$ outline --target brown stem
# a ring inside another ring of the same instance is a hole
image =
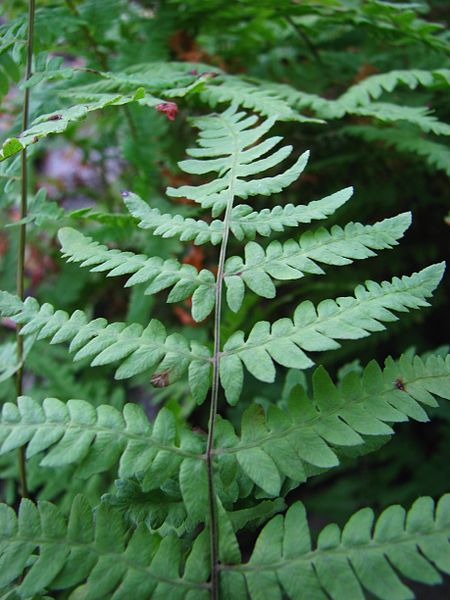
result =
[[[19,240],[17,274],[16,288],[18,297],[23,301],[24,293],[25,252],[26,246],[26,223],[22,223],[19,228]],[[26,81],[31,77],[33,52],[34,18],[35,12],[35,0],[29,0],[28,15],[27,54],[25,80]],[[25,147],[21,154],[21,192],[20,215],[21,220],[25,219],[27,215],[28,193],[28,175],[27,152]],[[16,374],[16,394],[17,398],[23,394],[23,365],[24,355],[23,338],[20,334],[21,327],[17,323],[16,336],[17,362],[20,366]],[[28,497],[28,492],[25,457],[25,446],[19,447],[19,465],[20,493],[23,498]],[[29,116],[30,87],[25,87],[24,94],[22,117],[22,131],[26,130],[28,126]]]
[[[218,600],[219,594],[219,543],[216,498],[214,488],[214,475],[213,460],[215,423],[218,406],[220,357],[221,335],[220,329],[221,321],[223,284],[226,253],[229,235],[231,214],[234,200],[234,184],[237,156],[235,156],[234,163],[230,173],[231,184],[229,190],[230,197],[227,206],[224,219],[223,236],[220,251],[216,283],[214,329],[213,371],[211,397],[206,454],[208,489],[209,519],[210,549],[211,579],[211,600]]]

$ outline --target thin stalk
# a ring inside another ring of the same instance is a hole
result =
[[[318,50],[312,42],[308,36],[298,24],[296,24],[292,17],[288,16],[287,15],[286,20],[289,23],[296,33],[301,39],[315,60],[319,64],[323,67],[323,62],[321,58]]]
[[[19,241],[18,254],[17,277],[16,286],[17,294],[23,301],[24,297],[24,282],[25,260],[26,238],[26,223],[22,223],[19,228]],[[35,5],[35,0],[29,0],[28,13],[27,56],[26,65],[25,82],[31,77],[32,66],[34,27]],[[27,149],[23,148],[21,156],[21,189],[20,220],[24,219],[27,215],[28,193],[28,174]],[[16,397],[22,396],[23,391],[23,367],[24,353],[23,338],[20,334],[21,325],[17,324],[16,335],[16,339],[17,361],[20,366],[16,374]],[[20,493],[23,498],[28,497],[28,492],[25,457],[25,448],[21,447],[18,452],[20,485]],[[30,88],[26,87],[24,91],[24,96],[22,116],[22,132],[28,128],[29,110]]]
[[[234,173],[236,165],[234,164],[232,169],[229,201],[225,212],[223,236],[221,244],[217,274],[215,300],[214,333],[213,374],[206,454],[207,475],[208,483],[209,524],[210,544],[211,586],[211,600],[218,600],[219,588],[219,548],[218,531],[217,510],[214,483],[213,461],[215,424],[218,405],[221,334],[220,330],[221,322],[223,281],[227,246],[229,237],[230,221],[234,198]]]

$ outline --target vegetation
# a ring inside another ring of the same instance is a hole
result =
[[[274,600],[334,600],[430,598],[428,585],[447,588],[450,571],[450,495],[447,491],[450,379],[445,307],[446,187],[450,173],[447,137],[450,133],[445,95],[450,86],[445,2],[412,4],[359,0],[269,1],[177,0],[155,3],[114,0],[5,0],[0,31],[0,89],[2,108],[0,247],[2,340],[0,347],[0,600],[56,598],[93,599]]]

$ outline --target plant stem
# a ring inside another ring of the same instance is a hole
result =
[[[296,33],[301,39],[313,57],[319,65],[323,66],[323,62],[317,49],[308,36],[298,24],[296,24],[292,17],[288,16],[287,15],[286,20],[291,26]]]
[[[18,259],[16,288],[17,294],[22,301],[24,298],[24,280],[25,260],[26,238],[26,223],[22,223],[19,228],[19,236]],[[31,78],[33,50],[34,21],[35,9],[35,0],[29,0],[28,13],[27,53],[25,81]],[[21,192],[20,215],[21,220],[27,216],[28,192],[28,176],[27,149],[23,148],[21,155]],[[16,336],[17,362],[20,365],[16,375],[16,394],[17,398],[22,395],[23,389],[23,365],[24,353],[23,338],[20,334],[21,327],[17,323]],[[19,450],[19,463],[20,493],[23,498],[28,497],[28,492],[25,457],[25,448],[22,446]],[[24,95],[22,117],[22,132],[28,128],[29,110],[30,88],[26,87],[24,91]]]
[[[230,221],[234,198],[234,175],[236,164],[234,164],[231,173],[230,198],[225,212],[223,234],[220,250],[216,284],[214,326],[214,342],[212,386],[206,455],[208,486],[209,520],[210,546],[211,581],[211,600],[218,600],[219,588],[218,576],[219,572],[219,546],[218,533],[217,510],[214,487],[213,456],[215,423],[218,405],[219,381],[220,353],[221,339],[220,332],[222,305],[222,296],[225,260],[230,227]]]

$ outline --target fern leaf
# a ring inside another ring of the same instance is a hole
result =
[[[415,154],[425,159],[426,163],[434,169],[438,169],[443,171],[450,177],[450,162],[448,159],[449,151],[448,146],[436,142],[419,136],[417,130],[404,128],[381,128],[365,125],[354,125],[343,128],[342,133],[361,138],[370,142],[381,142],[385,144],[389,147],[393,147],[400,152]]]
[[[301,223],[309,223],[314,220],[321,220],[332,214],[353,195],[353,187],[347,187],[319,200],[313,201],[306,205],[298,205],[288,204],[284,206],[276,206],[271,209],[263,209],[259,212],[253,211],[248,205],[242,204],[235,207],[232,211],[230,221],[230,229],[238,240],[253,239],[257,233],[262,236],[269,236],[273,231],[280,232],[289,227],[296,227]]]
[[[399,106],[394,104],[377,102],[379,103],[372,103],[366,106],[358,107],[351,110],[351,114],[365,116],[373,117],[381,121],[388,122],[406,121],[418,127],[425,132],[430,132],[436,135],[450,135],[450,125],[439,121],[426,107]]]
[[[215,245],[221,242],[223,234],[223,222],[219,220],[214,220],[210,223],[199,219],[187,218],[180,215],[164,214],[159,209],[151,207],[137,195],[133,193],[127,193],[124,197],[124,201],[131,215],[139,220],[138,226],[143,229],[151,230],[153,234],[158,235],[164,238],[177,237],[182,241],[193,240],[195,244],[200,245],[209,242]]]
[[[178,379],[188,371],[192,393],[198,402],[203,402],[209,386],[210,368],[210,354],[207,348],[195,342],[190,343],[178,333],[168,335],[162,323],[153,319],[145,329],[139,324],[128,325],[119,322],[108,324],[107,319],[100,318],[90,322],[82,311],[77,310],[70,316],[62,310],[56,310],[48,303],[41,305],[33,298],[29,297],[23,302],[17,297],[6,292],[0,292],[0,313],[23,325],[21,335],[37,335],[37,339],[50,339],[50,343],[70,342],[69,350],[76,353],[73,360],[91,359],[91,366],[110,364],[118,361],[122,362],[115,375],[116,379],[125,379],[151,369],[155,372],[154,378],[155,384],[167,385]]]
[[[364,79],[356,84],[350,87],[339,99],[342,104],[349,107],[370,104],[372,99],[378,100],[384,92],[391,92],[399,85],[403,84],[414,90],[419,84],[426,87],[439,86],[443,85],[445,87],[450,86],[450,69],[438,69],[431,71],[416,69],[410,70],[395,70],[385,73],[373,75]]]
[[[91,101],[65,108],[57,112],[40,116],[31,124],[30,128],[23,132],[17,137],[13,137],[6,140],[0,150],[0,161],[7,159],[30,145],[35,143],[51,134],[60,133],[64,131],[69,127],[71,123],[78,121],[86,117],[88,113],[111,106],[125,105],[132,102],[139,101],[149,106],[156,106],[161,100],[146,94],[141,87],[135,93],[126,95],[122,94],[103,94],[91,99]]]
[[[31,336],[25,341],[23,353],[23,358],[21,362],[17,362],[16,351],[16,342],[12,341],[7,341],[0,344],[0,383],[8,379],[18,371],[23,364],[23,362],[28,355],[35,341],[33,336]]]
[[[215,108],[218,104],[226,102],[230,103],[250,109],[267,117],[272,117],[278,120],[288,120],[301,122],[322,123],[320,119],[312,118],[301,114],[294,110],[285,102],[283,98],[272,91],[245,81],[240,78],[227,75],[222,78],[215,86],[214,83],[205,87],[200,93],[201,99],[208,103],[211,107]]]
[[[179,163],[184,172],[195,174],[203,174],[213,171],[218,173],[218,177],[210,182],[196,186],[186,185],[176,188],[167,188],[167,195],[175,197],[185,197],[195,201],[205,208],[212,208],[213,217],[218,216],[229,203],[230,196],[244,198],[255,195],[270,195],[281,191],[297,179],[306,166],[309,152],[302,154],[296,162],[284,172],[274,176],[248,180],[244,178],[278,165],[292,152],[292,146],[285,146],[265,158],[261,158],[280,141],[281,137],[272,137],[261,142],[257,142],[274,124],[276,118],[272,117],[254,127],[258,119],[255,115],[248,116],[245,112],[237,112],[236,106],[232,106],[223,113],[196,119],[195,124],[200,129],[199,140],[200,148],[194,148],[187,151],[193,158]]]
[[[94,514],[88,503],[81,495],[73,501],[68,523],[55,505],[43,501],[36,506],[28,500],[22,500],[18,515],[7,505],[0,505],[0,559],[3,566],[0,577],[0,585],[5,585],[23,575],[23,579],[17,590],[23,599],[45,590],[63,590],[84,584],[73,593],[88,597],[117,599],[133,594],[140,598],[184,598],[191,590],[198,600],[207,600],[209,596],[207,579],[209,575],[207,539],[206,531],[199,535],[193,543],[181,574],[182,551],[180,541],[172,533],[163,538],[150,533],[146,525],[139,525],[130,537],[126,530],[121,515],[106,504],[101,504]],[[31,561],[33,566],[26,570]]]
[[[300,223],[309,223],[314,220],[321,220],[332,214],[350,198],[353,192],[353,188],[349,187],[316,201],[313,201],[306,205],[298,205],[288,204],[284,206],[276,206],[272,209],[263,209],[258,212],[253,210],[249,205],[241,204],[232,209],[230,219],[230,230],[238,240],[252,239],[257,235],[268,236],[274,231],[280,232],[289,227],[296,227]],[[156,235],[164,237],[178,237],[181,241],[192,240],[198,245],[210,242],[215,245],[221,242],[223,234],[223,221],[216,219],[209,223],[191,218],[185,218],[180,215],[162,214],[157,208],[152,208],[138,196],[133,193],[127,193],[124,197],[125,204],[132,216],[139,220],[139,227],[150,230]]]
[[[238,463],[246,475],[268,495],[277,495],[286,477],[297,483],[303,482],[318,469],[329,469],[338,465],[340,455],[356,446],[359,453],[370,451],[371,445],[367,443],[367,437],[391,436],[394,432],[391,425],[411,419],[420,422],[428,422],[427,411],[437,406],[434,396],[450,400],[450,354],[445,358],[434,356],[424,359],[405,355],[398,360],[388,359],[382,370],[374,360],[366,367],[361,375],[354,372],[348,375],[336,386],[323,367],[316,368],[312,380],[312,398],[308,397],[303,388],[296,386],[291,393],[286,410],[271,404],[265,415],[260,405],[252,405],[244,411],[242,418],[241,435],[237,437],[232,426],[225,421],[218,422],[216,449],[220,464],[225,468],[233,457],[234,469]],[[231,485],[224,479],[224,487]]]
[[[200,436],[185,430],[178,430],[174,416],[169,410],[162,408],[152,426],[141,407],[134,404],[126,404],[122,412],[108,405],[102,405],[96,408],[84,400],[69,400],[66,404],[54,398],[46,398],[41,405],[33,399],[23,396],[18,399],[18,404],[7,403],[3,405],[0,427],[0,455],[27,444],[26,457],[30,459],[45,450],[45,456],[39,461],[42,467],[62,467],[76,464],[75,476],[85,478],[109,470],[118,464],[118,476],[123,479],[138,476],[141,492],[146,493],[157,490],[170,479],[176,477],[188,516],[190,528],[204,521],[207,510],[207,491],[206,468],[203,458],[205,442]]]
[[[403,312],[428,305],[425,299],[430,297],[442,277],[445,266],[443,262],[426,268],[419,272],[379,284],[371,281],[357,287],[354,296],[322,301],[316,309],[310,301],[303,302],[297,307],[293,319],[280,319],[273,324],[262,321],[254,326],[246,341],[242,331],[235,332],[225,343],[220,362],[221,381],[228,401],[234,404],[239,397],[244,365],[253,376],[264,382],[272,382],[275,378],[275,370],[274,361],[286,367],[302,369],[310,367],[314,363],[303,351],[323,351],[339,347],[336,339],[358,339],[366,336],[373,332],[385,329],[383,322],[390,322],[397,319],[392,311]]]
[[[110,271],[108,276],[120,276],[132,273],[124,287],[144,283],[148,284],[143,294],[153,294],[173,286],[168,298],[168,302],[177,302],[185,299],[193,295],[192,312],[193,318],[197,321],[203,320],[213,310],[215,299],[215,276],[209,271],[203,268],[199,273],[193,265],[181,264],[175,259],[164,260],[158,257],[148,257],[142,254],[138,255],[131,252],[124,252],[114,249],[109,249],[88,237],[71,228],[62,228],[58,234],[62,247],[63,257],[69,258],[69,262],[82,262],[81,266],[90,267],[90,271],[99,272]]]
[[[239,465],[246,477],[270,495],[276,495],[286,476],[299,483],[315,472],[310,467],[322,469],[336,466],[343,451],[354,446],[365,448],[364,436],[390,436],[393,432],[390,424],[408,420],[427,421],[427,409],[437,406],[433,396],[450,399],[450,358],[430,357],[426,360],[404,356],[398,362],[388,359],[382,371],[374,361],[366,367],[361,378],[355,373],[348,374],[339,386],[335,386],[323,368],[316,369],[313,379],[313,396],[310,400],[299,387],[291,395],[287,411],[272,405],[266,416],[256,404],[246,410],[242,419],[241,438],[237,437],[226,421],[220,420],[217,425],[215,454],[218,458],[224,497],[237,494],[236,469]],[[0,453],[4,454],[24,445],[29,459],[45,450],[41,465],[47,467],[60,467],[71,464],[77,465],[76,476],[85,478],[110,469],[117,463],[119,478],[139,477],[143,493],[158,489],[169,477],[177,477],[191,524],[196,523],[206,511],[206,483],[204,465],[205,440],[197,434],[177,429],[173,415],[166,409],[161,410],[153,426],[148,421],[141,407],[128,403],[121,412],[104,404],[96,409],[83,400],[71,400],[66,404],[50,397],[41,404],[28,397],[21,397],[17,405],[10,403],[4,404],[0,424]],[[226,477],[227,472],[233,473],[231,480]],[[259,459],[252,463],[250,457]]]
[[[275,240],[264,249],[255,242],[249,242],[245,248],[245,261],[240,257],[232,257],[228,259],[225,268],[225,283],[228,289],[228,304],[232,310],[237,311],[240,307],[242,300],[241,291],[236,294],[236,290],[242,290],[243,286],[235,280],[240,278],[252,291],[266,298],[273,298],[277,291],[271,279],[290,280],[301,278],[306,273],[323,274],[324,272],[317,262],[341,266],[349,264],[355,259],[363,259],[376,255],[373,251],[394,246],[411,222],[411,213],[405,213],[393,218],[384,220],[373,225],[364,226],[358,223],[350,223],[343,229],[336,225],[329,231],[323,228],[316,231],[303,234],[298,241],[290,239],[282,244]]]
[[[401,581],[400,576],[429,585],[436,585],[442,581],[439,571],[450,573],[450,494],[446,494],[436,504],[430,496],[417,499],[408,512],[398,505],[387,507],[376,521],[372,510],[364,507],[353,515],[342,530],[335,524],[327,525],[319,534],[317,546],[313,549],[304,506],[299,501],[292,505],[284,516],[278,515],[268,522],[257,538],[252,555],[246,564],[225,566],[221,574],[223,590],[235,587],[237,582],[228,580],[245,580],[250,600],[270,600],[278,598],[325,600],[326,596],[338,600],[349,598],[353,600],[365,600],[366,592],[382,600],[405,600],[413,597],[411,590]],[[235,596],[224,594],[227,600]]]

